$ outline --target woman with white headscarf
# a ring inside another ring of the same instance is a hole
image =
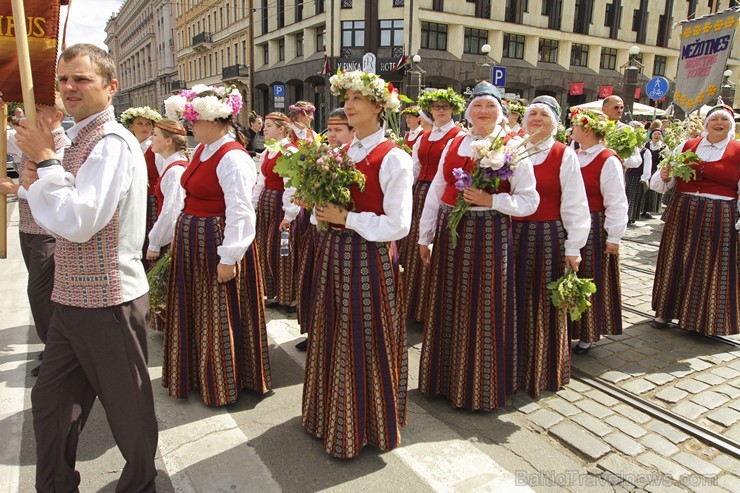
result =
[[[516,292],[517,346],[516,384],[514,389],[526,391],[535,398],[547,390],[556,391],[568,382],[570,374],[570,351],[566,313],[553,306],[547,284],[561,277],[568,268],[577,272],[581,261],[580,250],[586,244],[591,223],[586,192],[575,151],[554,139],[561,113],[560,105],[551,96],[537,96],[527,109],[523,118],[523,130],[532,136],[526,147],[533,165],[540,202],[536,211],[527,217],[513,217],[513,258]]]
[[[738,252],[738,230],[740,226],[738,207],[740,192],[740,143],[735,140],[735,124],[732,108],[718,106],[709,111],[704,125],[707,133],[704,137],[690,139],[677,147],[677,152],[694,151],[701,161],[691,165],[696,174],[689,182],[669,177],[669,168],[663,167],[651,177],[651,188],[661,194],[675,188],[675,193],[668,207],[658,257],[653,290],[652,306],[656,314],[653,327],[664,328],[675,318],[681,327],[708,335],[724,335],[737,334],[740,330],[740,297],[737,293],[740,285],[740,260]]]
[[[484,190],[470,186],[459,192],[453,170],[460,168],[470,173],[475,166],[473,143],[487,138],[493,140],[506,135],[500,126],[502,113],[500,93],[491,83],[483,82],[475,87],[465,115],[472,126],[469,131],[451,140],[443,152],[437,172],[428,191],[420,224],[419,245],[422,261],[431,267],[430,286],[435,286],[430,295],[424,333],[420,367],[420,391],[430,396],[446,396],[455,406],[471,410],[491,410],[505,405],[506,396],[512,392],[513,350],[515,333],[514,286],[511,258],[511,215],[526,216],[535,212],[539,202],[531,163],[527,157],[518,162],[510,177],[500,182],[497,190]],[[456,227],[460,240],[455,248],[448,228],[451,212],[457,201],[459,193],[470,206]]]

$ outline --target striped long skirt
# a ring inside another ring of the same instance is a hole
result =
[[[255,243],[260,253],[260,268],[265,294],[269,300],[277,297],[277,302],[282,305],[292,305],[296,300],[296,286],[298,282],[297,270],[298,266],[298,253],[299,237],[298,225],[302,220],[302,213],[291,223],[290,232],[289,255],[285,256],[280,256],[280,233],[279,226],[284,216],[282,208],[282,201],[283,191],[265,188],[261,193],[256,213],[257,217]]]
[[[148,235],[156,222],[158,217],[157,213],[158,207],[157,199],[155,195],[147,195],[146,220],[146,225],[145,238],[142,253],[142,261],[145,271],[149,269],[152,263],[146,259],[146,255],[148,247]]]
[[[513,260],[516,291],[517,350],[515,390],[524,390],[536,398],[545,390],[557,391],[569,381],[571,357],[566,312],[554,307],[547,284],[558,279],[565,271],[564,243],[566,236],[561,220],[551,221],[513,221]]]
[[[681,193],[675,193],[671,201],[666,216],[657,262],[653,291],[652,306],[658,318],[677,319],[681,327],[708,335],[727,335],[740,333],[740,297],[738,291],[740,280],[738,233],[735,227],[738,217],[736,200],[718,200]]]
[[[649,190],[644,193],[642,212],[646,212],[648,213],[655,214],[660,212],[661,203],[663,195],[653,190]]]
[[[582,250],[582,261],[579,267],[578,275],[582,278],[592,278],[597,290],[590,298],[591,305],[584,313],[580,320],[571,322],[571,339],[586,342],[596,342],[604,335],[617,335],[622,333],[621,287],[619,261],[618,255],[605,255],[607,235],[604,226],[605,212],[591,212],[591,227],[586,245]]]
[[[627,175],[625,178],[625,189],[629,207],[628,214],[628,219],[630,223],[634,223],[639,218],[641,213],[643,210],[644,190],[640,176]]]
[[[434,246],[432,253],[430,285],[435,287],[430,294],[428,311],[425,324],[420,366],[419,388],[421,392],[430,396],[446,396],[454,406],[471,410],[490,410],[505,405],[506,395],[511,393],[514,379],[513,356],[516,345],[516,322],[514,310],[514,282],[511,258],[512,240],[509,216],[493,211],[468,211],[458,225],[459,239],[456,249],[451,248],[447,225],[450,206],[442,205],[439,212]]]
[[[301,333],[307,333],[307,328],[311,310],[311,295],[313,284],[313,279],[315,259],[315,254],[320,236],[324,233],[319,233],[315,225],[309,224],[300,241],[299,247],[298,276],[298,286],[296,291],[297,297],[297,317]]]
[[[237,278],[225,283],[217,283],[218,247],[223,241],[224,218],[203,218],[181,213],[178,219],[173,244],[173,258],[168,287],[167,329],[165,336],[162,382],[172,397],[187,398],[191,389],[200,389],[201,398],[207,406],[220,406],[236,402],[241,389],[249,389],[261,395],[270,389],[271,382],[263,296],[256,249],[253,244],[237,265]]]
[[[303,397],[303,425],[309,433],[321,439],[328,454],[339,459],[358,456],[365,445],[372,444],[383,450],[393,449],[400,444],[400,428],[405,424],[408,371],[406,336],[402,314],[397,304],[397,287],[398,263],[393,261],[391,244],[370,242],[350,230],[330,229],[321,236],[316,255],[310,319],[308,325],[309,333]]]
[[[413,207],[411,227],[409,234],[403,239],[398,242],[400,262],[404,269],[403,276],[405,307],[406,307],[405,318],[410,318],[418,322],[423,322],[427,309],[428,294],[430,290],[429,281],[429,268],[423,265],[421,261],[418,244],[419,234],[419,225],[430,182],[417,182],[413,186]]]

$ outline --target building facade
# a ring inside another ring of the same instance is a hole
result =
[[[170,89],[174,91],[198,84],[216,85],[221,84],[233,84],[239,89],[244,101],[244,109],[240,118],[243,123],[251,107],[250,75],[252,54],[251,34],[252,0],[168,0],[173,11],[174,41],[176,49],[177,76],[172,82]]]
[[[627,88],[624,71],[630,60],[630,48],[635,45],[641,50],[634,58],[639,68],[637,87],[642,87],[652,76],[664,76],[673,83],[678,63],[679,31],[671,29],[676,21],[705,15],[728,7],[731,0],[577,0],[570,2],[554,0],[379,0],[371,2],[354,0],[255,0],[254,36],[254,106],[260,114],[285,107],[299,98],[311,101],[318,107],[317,123],[339,102],[328,94],[328,76],[321,74],[325,55],[331,70],[361,68],[363,56],[372,52],[376,58],[376,71],[413,98],[423,89],[452,87],[461,92],[468,90],[478,81],[491,78],[493,65],[506,68],[505,91],[509,97],[531,99],[540,94],[553,95],[565,107],[597,99],[609,93],[624,95]],[[740,48],[735,45],[728,65],[732,81],[737,80]],[[402,56],[420,55],[420,62],[394,72],[394,65]],[[642,90],[635,100],[650,103]],[[481,47],[490,45],[490,52],[483,55]]]
[[[174,31],[171,22],[171,1],[127,0],[121,7],[118,13],[112,16],[106,26],[107,36],[105,42],[116,62],[120,88],[113,101],[116,114],[119,115],[129,107],[149,106],[163,113],[165,99],[170,95],[172,81],[177,79],[177,68],[175,61]]]

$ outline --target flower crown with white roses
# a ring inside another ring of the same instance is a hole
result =
[[[120,121],[124,126],[129,127],[137,116],[150,120],[154,123],[156,123],[163,118],[157,111],[147,106],[143,107],[138,107],[130,108],[123,112],[121,115]]]
[[[600,118],[601,115],[579,108],[573,110],[570,114],[570,119],[572,126],[581,126],[592,131],[597,134],[602,136],[606,134],[615,127],[614,122],[608,121],[604,118]]]
[[[240,93],[233,85],[228,87],[218,86],[207,86],[203,84],[198,84],[189,89],[182,90],[179,94],[172,96],[165,100],[165,108],[167,117],[176,120],[183,118],[191,123],[199,120],[210,121],[228,118],[239,113],[243,103]]]
[[[335,76],[334,74],[330,79],[331,89],[332,94],[336,95],[342,100],[345,96],[347,90],[357,91],[372,101],[380,105],[386,110],[394,112],[398,112],[400,108],[401,102],[397,91],[392,84],[386,82],[376,74],[372,74],[361,71],[342,72],[340,69]]]
[[[425,111],[430,111],[432,106],[435,102],[442,103],[446,103],[451,106],[453,115],[461,113],[465,110],[466,102],[465,98],[451,88],[425,92],[419,96],[418,103],[419,107]]]

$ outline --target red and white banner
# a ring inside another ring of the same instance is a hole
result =
[[[575,83],[570,83],[570,88],[569,95],[576,96],[578,96],[583,95],[584,89],[584,83],[582,82],[573,82]]]
[[[602,98],[602,99],[612,95],[613,91],[613,86],[599,86],[599,96],[597,97]]]

